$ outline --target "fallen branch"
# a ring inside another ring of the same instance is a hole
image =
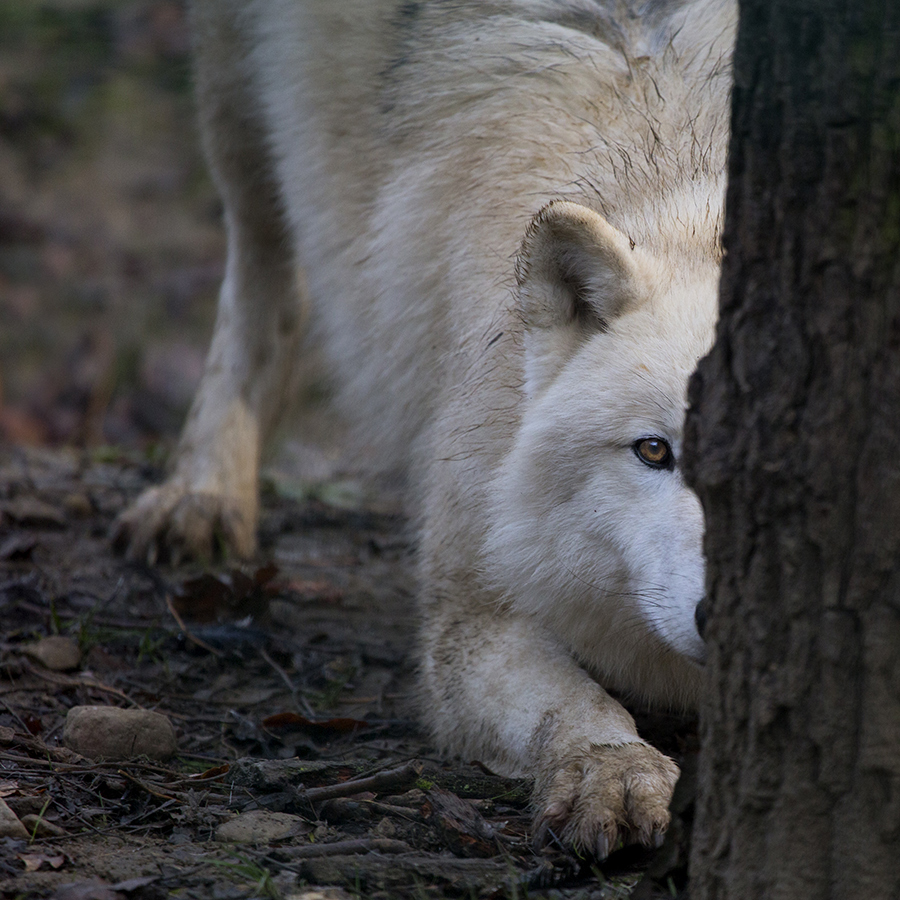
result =
[[[373,839],[356,839],[340,841],[323,844],[313,844],[296,847],[283,847],[279,849],[279,855],[294,859],[308,859],[321,857],[362,854],[371,852],[390,853],[401,853],[408,852],[413,848],[403,841],[384,838]]]
[[[180,802],[178,798],[169,794],[162,793],[138,779],[123,769],[118,769],[117,774],[124,777],[152,796],[165,800],[170,801]]]
[[[298,794],[312,803],[320,802],[329,799],[349,796],[370,791],[375,793],[390,790],[404,790],[414,785],[421,774],[423,767],[419,761],[413,761],[403,766],[383,771],[371,776],[355,779],[331,785],[298,790]]]
[[[116,696],[137,709],[145,709],[140,704],[121,691],[106,685],[87,675],[67,675],[37,667],[22,659],[21,663],[23,670],[49,683],[64,687],[87,687]]]

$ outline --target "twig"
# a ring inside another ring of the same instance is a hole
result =
[[[392,815],[407,821],[416,822],[424,821],[424,817],[421,811],[413,807],[405,807],[373,800],[364,801],[366,807],[380,813],[387,815]]]
[[[315,719],[315,713],[306,699],[294,685],[291,681],[288,675],[271,657],[264,648],[260,648],[260,654],[262,657],[282,679],[290,692],[292,696],[295,706],[302,709],[310,719]]]
[[[355,839],[322,844],[313,844],[296,847],[282,847],[279,851],[279,856],[285,856],[290,859],[308,859],[320,857],[363,854],[371,852],[392,853],[401,853],[408,852],[412,849],[410,845],[402,841],[382,838],[372,839]]]
[[[101,835],[112,833],[116,830],[111,826],[104,829],[98,828],[81,814],[77,812],[69,812],[73,817],[83,825],[92,831],[96,834]],[[113,812],[112,808],[109,812]]]
[[[65,774],[82,773],[89,773],[94,771],[93,767],[87,767],[82,764],[69,764],[46,758],[26,756],[0,751],[0,760],[4,760],[16,763],[23,767],[31,765],[43,768],[50,768]]]
[[[32,665],[26,661],[22,660],[22,667],[31,674],[53,684],[68,687],[87,687],[114,695],[129,704],[139,709],[145,709],[141,705],[119,690],[105,685],[93,678],[82,676],[69,676],[41,669]]]
[[[123,769],[118,769],[116,773],[131,781],[146,792],[163,800],[178,802],[178,798],[174,797],[169,794],[163,794],[153,789],[148,785],[133,776]]]
[[[389,789],[405,788],[414,784],[423,770],[422,762],[414,761],[403,766],[383,771],[371,776],[350,780],[340,783],[305,789],[298,792],[307,800],[314,803],[329,799],[348,796],[369,791],[377,792]]]
[[[129,826],[134,826],[142,821],[163,811],[174,804],[178,804],[182,802],[177,798],[172,798],[154,808],[148,809],[128,821]],[[163,796],[158,794],[154,796]]]
[[[171,595],[167,593],[165,598],[167,609],[174,618],[180,629],[187,639],[198,646],[217,657],[221,658],[223,654],[205,642],[195,636],[190,632],[179,614],[175,609],[172,600]]]
[[[0,699],[0,704],[6,709],[8,713],[16,719],[22,728],[23,732],[28,733],[29,730],[27,725],[14,709],[1,698]]]

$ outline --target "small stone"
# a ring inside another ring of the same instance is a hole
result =
[[[21,821],[30,835],[35,833],[37,837],[57,837],[64,836],[66,833],[64,829],[36,814],[28,814],[21,817]]]
[[[372,833],[380,837],[389,838],[395,838],[397,835],[397,830],[395,825],[389,817],[383,817],[372,830]]]
[[[142,756],[163,761],[169,758],[177,751],[176,736],[171,722],[163,715],[149,711],[97,706],[81,706],[70,709],[67,715],[62,741],[69,748],[91,759],[106,758],[130,758]]]
[[[111,885],[99,879],[91,879],[63,884],[57,887],[53,895],[53,900],[120,900],[121,894],[117,893]]]
[[[0,560],[21,561],[31,559],[33,552],[37,545],[37,539],[32,535],[22,532],[14,532],[0,542]],[[0,516],[0,523],[2,523],[2,516]]]
[[[78,668],[81,657],[81,652],[76,642],[71,638],[59,635],[55,635],[41,639],[35,643],[23,646],[23,652],[46,668],[52,671],[66,671]]]
[[[355,895],[347,892],[340,888],[334,887],[318,887],[316,888],[305,888],[284,892],[285,900],[354,900]]]
[[[254,810],[241,814],[217,827],[215,835],[216,840],[238,843],[262,843],[287,838],[299,832],[305,825],[304,820],[299,816],[262,810]]]
[[[0,837],[10,837],[18,839],[27,839],[31,836],[24,825],[6,803],[3,799],[0,799]]]
[[[329,838],[333,839],[334,837],[333,831],[326,825],[323,824],[316,826],[311,835],[316,842],[326,842]]]
[[[66,523],[65,515],[56,507],[34,497],[20,496],[3,504],[3,510],[8,516],[19,524],[28,527],[63,527]]]
[[[79,492],[74,492],[65,496],[63,500],[63,506],[66,512],[77,517],[85,517],[89,515],[93,512],[93,508],[89,498],[86,494]]]
[[[46,797],[41,795],[23,795],[19,794],[9,796],[5,798],[8,805],[17,816],[24,822],[25,816],[32,813],[39,814],[45,809]]]

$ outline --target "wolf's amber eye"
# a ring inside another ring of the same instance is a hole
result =
[[[645,438],[636,442],[633,446],[634,451],[641,461],[654,468],[670,468],[675,461],[669,444],[661,438]]]

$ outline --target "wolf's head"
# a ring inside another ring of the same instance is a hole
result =
[[[519,301],[524,325],[526,402],[516,440],[496,479],[486,557],[491,576],[515,608],[538,617],[569,646],[585,664],[612,685],[659,702],[681,706],[693,703],[704,647],[694,616],[704,595],[703,514],[697,498],[683,480],[680,463],[687,382],[697,362],[712,342],[716,317],[718,266],[714,255],[655,255],[641,249],[598,214],[577,204],[560,201],[545,208],[532,223],[524,241],[518,267]]]

